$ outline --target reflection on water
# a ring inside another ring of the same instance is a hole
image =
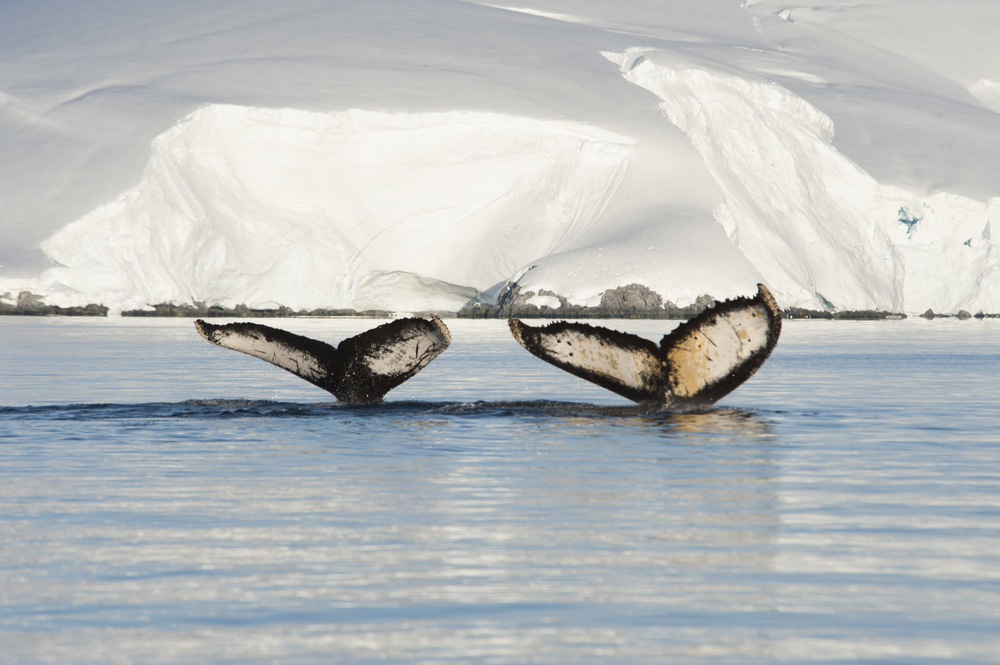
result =
[[[152,646],[168,642],[169,659],[192,660],[196,655],[176,645],[179,632],[204,649],[204,637],[190,637],[193,625],[212,633],[213,658],[251,659],[277,653],[309,660],[309,654],[336,653],[354,660],[409,657],[420,644],[422,658],[522,660],[530,655],[559,660],[593,657],[596,644],[619,644],[621,658],[686,651],[701,643],[719,606],[737,614],[773,604],[771,584],[748,576],[770,570],[777,522],[771,424],[756,413],[728,408],[677,414],[646,408],[543,401],[403,402],[361,406],[237,400],[199,400],[165,404],[22,407],[0,409],[0,422],[12,429],[5,456],[19,473],[6,475],[0,499],[22,516],[18,523],[6,522],[5,562],[10,600],[0,620],[18,653],[73,658],[56,646],[82,642],[90,655],[108,653],[97,636],[109,628],[129,646],[118,646],[135,659],[158,658]],[[64,636],[42,648],[34,636],[52,628]],[[32,451],[30,441],[59,442]]]
[[[44,422],[192,418],[204,420],[254,418],[325,418],[333,424],[362,418],[371,422],[373,427],[409,427],[444,419],[538,419],[553,427],[638,428],[671,440],[709,440],[723,443],[746,439],[770,436],[773,431],[765,417],[752,411],[727,408],[708,408],[696,411],[676,412],[649,405],[609,406],[581,403],[548,401],[442,402],[401,401],[377,404],[305,403],[287,403],[257,400],[210,399],[168,403],[138,404],[74,404],[66,406],[16,407],[0,407],[0,422],[16,423],[26,421]]]
[[[0,464],[0,662],[303,663],[352,662],[554,663],[997,662],[1000,553],[999,326],[944,328],[936,322],[819,325],[789,323],[772,360],[719,408],[679,414],[636,406],[555,370],[521,351],[500,322],[455,322],[453,347],[381,405],[342,405],[293,377],[194,340],[190,322],[3,322],[7,350],[0,395]],[[296,332],[329,339],[346,336],[357,323],[309,321]],[[951,356],[944,350],[957,329],[962,335]]]

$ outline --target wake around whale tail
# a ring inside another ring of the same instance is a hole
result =
[[[337,348],[317,340],[258,324],[245,322],[216,325],[198,319],[194,325],[203,338],[218,346],[238,351],[259,358],[284,369],[335,395],[339,401],[350,403],[369,403],[381,401],[384,395],[413,376],[448,348],[451,341],[450,331],[438,317],[432,316],[430,320],[415,318],[397,319],[342,341]]]
[[[659,345],[639,336],[581,323],[556,322],[543,327],[532,327],[512,318],[508,322],[514,338],[532,354],[562,369],[637,402],[661,404],[669,408],[691,408],[714,403],[746,381],[766,360],[777,343],[781,328],[781,311],[769,290],[761,283],[756,297],[743,297],[719,303],[665,335]]]

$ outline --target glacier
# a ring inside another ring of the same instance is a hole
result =
[[[791,8],[767,0],[655,3],[610,8],[606,3],[533,0],[513,8],[453,0],[381,1],[370,5],[229,3],[203,9],[160,6],[141,16],[110,0],[93,17],[66,2],[1,9],[0,92],[0,231],[0,297],[10,305],[25,291],[61,307],[100,303],[117,312],[168,302],[270,308],[453,312],[471,303],[491,303],[504,284],[515,283],[533,304],[558,311],[559,295],[574,305],[596,306],[606,291],[636,283],[683,307],[707,294],[719,299],[752,294],[763,280],[785,308],[1000,313],[1000,113],[997,108],[1000,53],[987,27],[1000,13],[987,1],[961,0],[962,13],[944,12],[928,0],[843,8]],[[61,7],[80,27],[40,25],[51,7]],[[162,52],[129,37],[136,30],[160,35]],[[44,252],[44,262],[30,259],[33,246]],[[900,28],[924,47],[911,49]]]

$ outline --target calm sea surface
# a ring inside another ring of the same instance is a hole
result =
[[[198,337],[190,319],[0,318],[0,663],[840,663],[1000,663],[1000,321],[915,320],[875,322],[788,321],[773,357],[752,380],[706,413],[671,414],[643,409],[533,358],[512,340],[504,322],[448,321],[455,341],[448,351],[378,406],[342,406],[326,393],[258,360],[211,346]],[[379,322],[370,320],[293,320],[266,323],[335,343]],[[606,324],[658,340],[674,323],[619,321]]]

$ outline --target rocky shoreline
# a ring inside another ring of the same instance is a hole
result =
[[[590,307],[573,305],[564,297],[549,291],[523,291],[519,285],[508,283],[500,293],[494,305],[475,303],[457,312],[433,312],[443,318],[494,319],[520,318],[535,319],[659,319],[688,320],[715,304],[716,300],[708,294],[700,296],[691,305],[680,307],[641,284],[633,284],[606,291],[597,306]],[[387,310],[322,309],[297,311],[283,306],[273,309],[255,309],[242,305],[230,308],[196,302],[192,305],[167,303],[154,305],[152,310],[124,310],[121,315],[127,317],[248,318],[332,317],[392,318],[394,313]],[[96,304],[66,308],[46,304],[40,296],[22,291],[15,298],[10,292],[0,296],[0,316],[108,316],[108,307]],[[786,308],[783,315],[788,319],[858,320],[896,320],[908,318],[906,314],[886,311],[858,310],[833,312],[798,308]],[[1000,318],[1000,313],[972,313],[962,310],[955,314],[941,314],[928,310],[919,316],[926,319],[944,318],[971,319]],[[414,312],[415,315],[427,315],[431,312]],[[545,303],[558,304],[558,308]]]
[[[699,296],[694,304],[684,307],[679,307],[671,301],[664,302],[661,296],[643,285],[633,284],[606,291],[602,296],[600,304],[594,307],[579,306],[569,303],[565,297],[543,289],[536,293],[532,291],[523,291],[519,285],[508,283],[499,293],[496,304],[491,306],[478,303],[465,307],[457,313],[457,318],[511,318],[606,319],[610,318],[621,319],[637,318],[646,319],[690,319],[716,303],[715,299],[708,295]],[[538,296],[559,302],[559,306],[538,305],[528,302]]]
[[[241,304],[231,309],[218,306],[207,306],[197,302],[193,305],[176,305],[168,302],[154,305],[154,311],[144,310],[123,311],[121,315],[128,317],[179,317],[202,318],[279,318],[302,317],[348,317],[371,318],[392,318],[392,312],[383,310],[373,310],[359,311],[351,309],[337,309],[295,310],[282,306],[275,309],[253,309]]]
[[[76,307],[64,308],[46,304],[41,297],[29,292],[20,292],[15,299],[10,293],[3,294],[0,298],[0,315],[29,316],[96,316],[100,317],[107,316],[108,309],[105,305],[89,304],[83,307]],[[4,300],[10,300],[14,304],[7,304]]]

